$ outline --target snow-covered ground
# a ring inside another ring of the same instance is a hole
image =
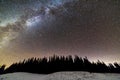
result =
[[[20,73],[14,73],[8,74],[0,75],[0,80],[120,80],[120,74],[111,74],[107,73],[105,74],[95,73],[81,72],[59,72],[51,74],[45,75],[38,74],[26,73],[18,72]]]

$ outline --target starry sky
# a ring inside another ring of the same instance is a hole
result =
[[[107,63],[118,62],[120,62],[120,1],[118,0],[0,0],[0,64],[4,64],[9,65],[15,62],[32,57],[36,57],[51,56],[54,54],[59,55],[77,55],[83,57],[87,56],[91,61],[97,61],[98,59],[103,61]]]

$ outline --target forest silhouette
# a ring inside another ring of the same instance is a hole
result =
[[[85,71],[89,72],[93,73],[91,72],[102,73],[120,73],[120,64],[116,63],[111,64],[107,65],[105,63],[98,60],[97,62],[90,62],[87,57],[83,58],[82,58],[78,56],[74,56],[74,57],[70,55],[65,57],[66,56],[58,56],[54,55],[54,56],[47,58],[48,57],[40,58],[34,58],[34,57],[27,60],[23,60],[22,62],[14,63],[12,65],[5,69],[5,65],[2,65],[0,68],[0,74],[3,74],[17,72],[26,72],[33,73],[44,74],[48,74],[56,72],[65,71]]]

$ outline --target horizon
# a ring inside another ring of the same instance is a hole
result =
[[[49,59],[55,56],[60,57],[67,57],[72,56],[73,62],[75,58],[75,56],[79,56],[78,57],[83,59],[86,58],[92,63],[96,63],[100,61],[102,64],[102,62],[106,64],[108,67],[110,63],[111,64],[117,63],[120,64],[120,62],[114,62],[116,61],[110,62],[105,62],[101,60],[97,59],[95,60],[91,60],[86,56],[82,57],[77,55],[54,55],[56,54],[49,56],[35,57],[31,57],[19,60],[12,63],[8,65],[6,64],[1,64],[0,66],[5,65],[6,67],[4,68],[7,68],[11,66],[11,65],[15,63],[19,63],[25,61],[26,61],[33,58],[36,59],[34,58],[39,59],[41,59],[46,58],[49,62]]]
[[[5,67],[5,65],[2,65],[0,68],[0,74],[4,74],[18,72],[26,72],[30,73],[45,74],[49,74],[62,71],[86,71],[92,73],[96,73],[94,72],[99,73],[120,73],[120,64],[117,63],[111,64],[108,65],[101,61],[94,62],[90,62],[90,61],[87,57],[83,58],[78,56],[77,55],[73,57],[74,56],[68,55],[70,56],[59,56],[56,55],[52,56],[48,58],[46,57],[42,58],[38,58],[32,57],[34,58],[30,58],[27,60],[22,61],[15,63],[14,63],[10,66],[9,67]]]

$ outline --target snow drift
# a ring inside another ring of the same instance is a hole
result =
[[[59,72],[51,74],[45,75],[38,74],[26,73],[18,72],[20,73],[12,73],[8,74],[0,75],[0,80],[120,80],[120,74],[116,74],[104,73],[105,74],[101,73],[96,73],[82,72]]]

